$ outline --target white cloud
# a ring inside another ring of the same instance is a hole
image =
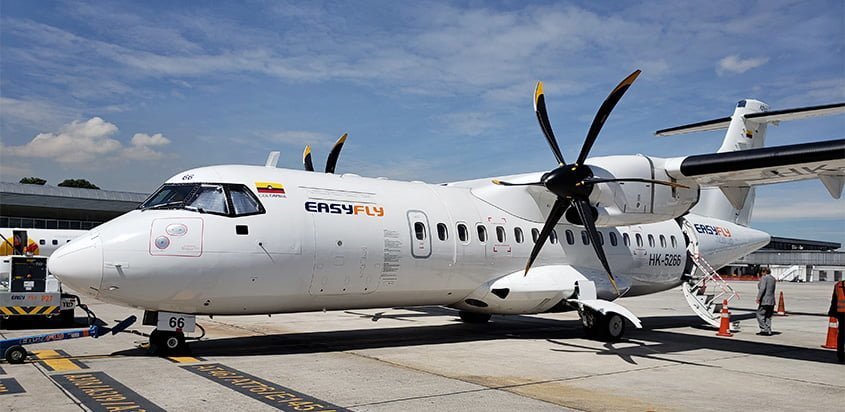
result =
[[[721,76],[727,74],[740,74],[757,67],[761,66],[769,61],[769,58],[765,57],[743,59],[738,55],[730,55],[720,60],[716,70],[717,74]]]
[[[160,134],[150,135],[138,133],[133,136],[130,146],[124,146],[120,141],[113,138],[119,129],[115,124],[106,121],[99,117],[94,117],[86,121],[74,121],[64,126],[57,133],[40,133],[29,142],[23,145],[3,147],[5,154],[20,157],[49,158],[65,166],[78,165],[84,165],[113,156],[139,160],[153,160],[163,157],[162,153],[150,148],[166,145],[171,141]]]
[[[466,136],[477,136],[494,129],[500,126],[500,123],[497,121],[492,113],[478,112],[465,112],[463,113],[454,113],[441,116],[442,120],[451,131]]]

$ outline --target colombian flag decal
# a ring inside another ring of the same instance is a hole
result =
[[[283,185],[279,183],[275,182],[255,182],[257,193],[268,194],[278,194],[283,195],[285,194],[285,190]]]

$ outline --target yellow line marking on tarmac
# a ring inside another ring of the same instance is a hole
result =
[[[76,363],[54,350],[37,350],[32,353],[37,357],[38,361],[52,369],[52,371],[60,372],[76,370],[81,370],[82,368]]]
[[[171,357],[166,358],[175,363],[192,363],[203,362],[204,360],[205,359],[195,357],[187,356],[171,356]]]

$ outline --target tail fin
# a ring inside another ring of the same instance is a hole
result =
[[[768,105],[758,100],[748,99],[739,101],[732,116],[708,121],[656,131],[657,136],[666,136],[701,131],[709,131],[728,128],[718,153],[760,148],[764,147],[766,131],[769,122],[777,125],[780,121],[793,120],[839,113],[845,111],[845,103],[841,103],[775,111],[769,111]],[[690,212],[695,214],[724,220],[747,226],[750,220],[755,197],[754,188],[749,186],[727,187],[702,187],[699,203]]]

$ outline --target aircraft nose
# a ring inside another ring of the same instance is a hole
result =
[[[97,235],[85,235],[59,248],[49,257],[47,265],[49,271],[63,282],[78,292],[92,294],[96,294],[99,290],[102,278],[103,268],[103,253],[101,241]]]

